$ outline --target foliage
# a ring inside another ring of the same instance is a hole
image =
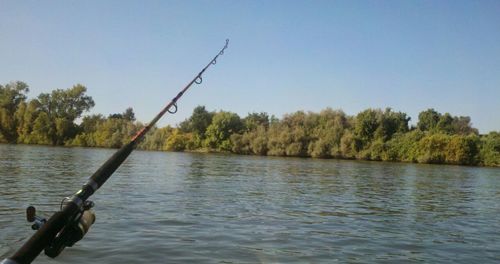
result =
[[[326,158],[361,159],[372,160],[471,165],[500,166],[500,132],[491,132],[486,135],[479,135],[477,129],[473,128],[470,117],[464,116],[454,116],[448,113],[442,114],[433,109],[428,109],[419,113],[419,119],[415,128],[408,127],[410,119],[404,112],[396,112],[389,108],[383,109],[367,109],[354,116],[348,116],[342,110],[325,109],[318,113],[299,111],[285,115],[280,119],[263,112],[259,113],[250,113],[242,119],[235,113],[225,111],[213,112],[207,111],[204,106],[197,106],[193,111],[192,115],[176,127],[167,126],[162,128],[153,127],[137,148],[148,150],[189,151],[209,150],[229,151],[237,154]],[[118,148],[127,143],[143,126],[136,118],[132,108],[127,108],[124,112],[112,114],[107,117],[97,114],[80,117],[86,111],[90,110],[94,105],[92,98],[86,94],[86,88],[80,84],[66,90],[58,89],[48,93],[42,93],[35,99],[27,100],[28,85],[19,81],[0,86],[0,142],[9,143],[38,144]]]
[[[10,143],[16,143],[18,135],[17,132],[17,128],[19,121],[16,117],[16,113],[19,109],[20,105],[23,105],[26,100],[26,94],[29,90],[28,85],[22,82],[18,81],[7,84],[4,86],[0,85],[0,134],[4,140]]]
[[[267,155],[268,149],[268,143],[266,127],[264,125],[260,125],[251,131],[245,132],[242,134],[232,134],[230,138],[232,145],[231,151],[235,153],[242,154]]]
[[[94,102],[91,97],[86,95],[86,88],[81,85],[76,85],[71,88],[66,90],[58,89],[53,91],[49,94],[45,93],[40,94],[37,99],[34,99],[26,103],[22,99],[18,108],[13,116],[16,120],[15,137],[16,141],[20,143],[63,145],[68,141],[72,141],[77,135],[79,131],[78,126],[74,123],[76,119],[80,117],[82,113],[89,110],[94,106]]]
[[[341,156],[342,157],[349,159],[351,159],[355,158],[360,145],[359,141],[350,130],[347,130],[342,137],[341,140],[340,144]]]
[[[132,108],[130,107],[129,107],[122,113],[112,114],[107,118],[122,119],[129,121],[134,121],[136,120],[135,115]]]
[[[417,128],[422,131],[431,131],[435,129],[440,119],[440,115],[438,112],[431,108],[431,109],[426,110],[419,113],[418,119]]]
[[[230,151],[232,147],[230,136],[235,133],[240,133],[243,128],[243,124],[240,118],[237,114],[229,112],[224,111],[220,111],[213,116],[212,123],[207,127],[206,132],[205,146],[210,148],[219,150]]]
[[[480,139],[481,143],[480,156],[480,164],[488,166],[500,166],[500,132],[490,132],[488,135],[484,136]]]
[[[350,126],[345,113],[340,110],[332,110],[331,108],[327,108],[319,113],[315,122],[310,143],[308,147],[308,154],[312,157],[324,158],[335,157],[342,157],[341,148],[341,140],[345,130]]]
[[[149,150],[164,150],[165,143],[173,131],[173,128],[169,126],[165,126],[167,127],[159,128],[155,128],[157,127],[152,128],[148,134],[146,134],[145,139],[140,143],[139,147],[140,149]]]
[[[416,162],[419,154],[419,146],[418,144],[423,137],[424,137],[424,133],[417,129],[406,133],[398,133],[393,136],[393,138],[386,143],[386,149],[384,157],[384,160],[393,161]]]
[[[436,164],[444,163],[446,159],[446,153],[447,147],[449,140],[449,136],[444,134],[438,133],[436,134],[429,134],[423,137],[419,142],[418,149],[419,149],[417,158],[418,162],[423,163],[438,163]]]
[[[478,163],[479,157],[479,142],[480,140],[478,136],[474,134],[471,134],[467,136],[460,135],[456,135],[450,136],[448,146],[446,152],[446,163],[452,164],[475,165]]]
[[[109,118],[107,119],[98,120],[95,126],[95,130],[91,131],[85,132],[75,138],[80,142],[71,142],[70,145],[79,145],[91,147],[95,147],[118,148],[129,142],[133,135],[139,131],[142,126],[141,124],[132,122],[124,119]]]
[[[197,106],[193,111],[193,113],[190,118],[182,122],[179,127],[182,132],[188,133],[190,132],[195,134],[201,138],[205,138],[205,133],[208,127],[212,122],[212,120],[215,114],[214,112],[208,112],[205,108],[205,106]]]
[[[365,146],[373,140],[376,131],[380,125],[380,120],[381,112],[373,109],[367,109],[357,114],[355,121],[355,125],[354,130],[355,135],[361,140],[362,146]]]
[[[165,143],[164,149],[170,151],[184,151],[187,147],[192,135],[188,133],[181,133],[178,129],[174,129],[172,133],[167,139]]]
[[[449,113],[441,114],[433,109],[429,109],[419,113],[419,120],[417,124],[417,128],[422,131],[427,131],[437,133],[454,134],[467,135],[472,133],[478,135],[478,130],[472,127],[471,121],[470,117],[466,116],[453,116]]]
[[[257,127],[262,126],[266,129],[269,127],[270,120],[268,114],[264,112],[260,112],[262,113],[249,113],[243,120],[244,128],[246,132],[251,131],[256,129]]]

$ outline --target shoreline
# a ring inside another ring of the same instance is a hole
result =
[[[290,156],[266,155],[244,154],[236,153],[229,151],[220,151],[213,149],[209,149],[205,148],[192,150],[175,151],[169,150],[156,150],[150,149],[136,148],[135,150],[139,151],[150,152],[160,152],[183,153],[206,154],[219,154],[239,156],[271,157],[284,158],[290,158],[322,160],[334,160],[357,161],[367,162],[388,163],[418,164],[423,165],[439,165],[456,166],[465,167],[496,168],[500,168],[500,166],[476,165],[459,164],[445,163],[426,163],[406,161],[390,160],[377,160],[365,159],[353,158],[331,157],[324,157],[298,156]],[[120,148],[96,147],[77,146],[57,145],[34,144],[14,143],[8,143],[0,142],[0,145],[23,146],[49,147],[60,148],[72,148],[95,149],[102,149],[117,150]]]

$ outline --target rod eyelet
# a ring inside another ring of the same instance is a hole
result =
[[[176,109],[172,111],[171,112],[170,108],[166,111],[171,114],[175,114],[177,112],[178,108],[176,103],[175,102],[172,106]]]

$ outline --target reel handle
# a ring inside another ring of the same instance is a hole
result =
[[[30,227],[34,230],[37,230],[41,228],[43,224],[44,224],[48,221],[44,218],[40,217],[36,215],[36,208],[33,206],[28,206],[26,210],[26,217],[28,222],[34,222],[34,224]]]

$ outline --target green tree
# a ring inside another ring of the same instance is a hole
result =
[[[282,129],[283,125],[280,122],[276,121],[272,122],[268,131],[268,144],[267,146],[268,150],[267,154],[273,156],[285,156],[287,144],[291,141],[288,129]]]
[[[461,135],[454,135],[450,138],[447,149],[446,154],[446,163],[464,165],[475,165],[478,163],[479,155],[479,144],[480,138],[476,135],[472,134],[467,136]]]
[[[184,134],[177,129],[173,129],[173,131],[169,136],[166,142],[165,143],[164,149],[170,151],[184,151],[187,147],[188,143],[190,140],[190,134]]]
[[[92,140],[99,147],[116,148],[120,148],[125,144],[129,142],[130,138],[141,128],[129,121],[123,119],[109,118],[103,122],[98,124],[97,128],[95,132],[91,134]]]
[[[124,113],[119,113],[111,114],[107,117],[110,118],[119,119],[123,119],[127,121],[132,121],[132,122],[136,120],[135,117],[135,113],[134,113],[132,108],[130,107],[123,112]]]
[[[382,158],[385,160],[395,161],[412,162],[417,162],[419,154],[419,143],[421,139],[425,136],[424,132],[417,129],[404,133],[397,133],[393,136],[391,140],[387,141],[386,146],[385,156]]]
[[[16,119],[16,113],[18,110],[20,105],[26,101],[26,94],[29,90],[28,85],[22,82],[18,81],[3,85],[5,86],[0,85],[0,133],[5,141],[12,143],[16,143],[18,135],[17,130],[18,121],[20,121]]]
[[[436,128],[441,116],[442,115],[433,109],[431,108],[426,110],[419,113],[418,118],[417,128],[421,130],[422,131],[430,131]]]
[[[86,95],[86,88],[82,85],[78,84],[69,89],[64,90],[60,89],[55,90],[50,93],[43,93],[38,96],[41,110],[46,113],[49,119],[49,123],[52,129],[50,129],[51,133],[47,137],[51,138],[52,144],[57,145],[61,145],[67,140],[76,136],[77,129],[74,121],[85,111],[87,111],[95,105],[94,101],[91,97]]]
[[[174,129],[169,126],[165,126],[167,127],[159,128],[155,128],[157,127],[152,128],[150,132],[146,134],[145,139],[140,143],[139,148],[149,150],[163,150],[167,140],[172,133]]]
[[[379,112],[378,117],[379,115],[379,125],[375,132],[375,138],[382,139],[384,142],[392,138],[395,133],[405,133],[409,131],[408,123],[411,119],[405,113],[399,112],[393,112],[391,108],[386,108],[384,112]]]
[[[81,122],[80,127],[83,133],[85,133],[89,134],[95,132],[97,129],[99,124],[103,123],[106,119],[100,114],[93,114],[95,115],[85,116],[83,117]]]
[[[478,130],[473,127],[469,116],[453,116],[449,113],[441,114],[432,109],[420,112],[416,130],[409,128],[408,123],[410,119],[405,113],[395,112],[388,108],[383,111],[379,109],[367,109],[354,116],[348,116],[341,111],[328,108],[318,113],[300,111],[284,115],[282,120],[264,113],[250,113],[243,119],[234,113],[224,111],[216,112],[208,112],[203,105],[194,109],[193,114],[176,128],[168,126],[163,128],[154,127],[139,146],[140,149],[181,151],[198,149],[203,147],[243,154],[290,156],[308,156],[320,158],[329,158],[333,157],[429,163],[443,163],[473,165],[500,166],[500,132],[492,132],[487,135],[479,135]],[[28,86],[20,81],[0,87],[0,142],[36,144],[48,144],[116,148],[128,143],[130,139],[143,125],[137,122],[132,108],[127,108],[124,112],[110,115],[107,119],[100,115],[84,116],[80,124],[76,126],[75,121],[86,111],[95,105],[92,98],[86,95],[86,88],[78,84],[67,90],[56,89],[50,93],[43,93],[31,101],[26,100]]]
[[[235,133],[240,133],[243,128],[243,124],[239,116],[235,113],[220,111],[213,116],[212,123],[207,127],[206,134],[206,138],[205,142],[207,146],[214,149],[225,150],[231,150],[232,146],[231,145],[230,136]]]
[[[269,127],[269,123],[270,123],[268,114],[264,112],[260,112],[262,113],[249,113],[243,120],[244,126],[246,131],[251,131],[257,129],[257,127],[262,126],[266,129]]]
[[[232,144],[232,146],[231,150],[233,153],[240,154],[246,154],[244,155],[250,154],[249,147],[249,142],[245,142],[242,134],[235,134],[237,133],[230,135],[230,140]]]
[[[256,129],[251,132],[251,135],[250,148],[253,154],[260,155],[266,155],[268,151],[268,141],[267,130],[265,124],[263,125],[259,125]]]
[[[18,126],[17,130],[18,138],[18,143],[34,144],[38,143],[30,136],[34,129],[34,124],[40,113],[40,102],[36,99],[29,101],[29,104],[22,103],[16,113],[16,118],[18,121]]]
[[[124,119],[128,121],[136,121],[135,112],[134,114],[133,108],[129,107],[124,111],[123,115],[122,113]]]
[[[55,130],[51,123],[51,121],[49,118],[48,114],[45,112],[40,112],[40,113],[35,120],[33,126],[33,130],[30,134],[27,140],[29,143],[42,144],[46,145],[51,144],[52,144],[52,139],[49,135],[55,134]]]
[[[268,139],[266,127],[264,125],[260,125],[251,131],[245,132],[242,134],[232,134],[230,138],[232,145],[232,152],[239,154],[245,154],[266,155],[268,151]]]
[[[350,127],[347,116],[340,110],[332,110],[331,108],[327,108],[319,113],[316,117],[315,125],[312,132],[308,149],[308,155],[321,158],[336,157],[341,157],[341,139],[346,129]]]
[[[478,130],[472,127],[471,121],[470,117],[466,116],[453,116],[449,113],[441,114],[433,109],[429,109],[419,113],[419,120],[416,127],[422,131],[438,132],[448,134],[448,135],[459,134],[463,135],[474,134],[478,135]]]
[[[359,141],[350,130],[346,130],[343,135],[341,139],[340,145],[340,149],[341,155],[343,158],[352,159],[356,157],[357,153],[360,148],[360,143]]]
[[[208,127],[212,122],[212,120],[215,114],[214,112],[208,112],[205,108],[205,106],[197,106],[193,111],[192,115],[186,120],[182,122],[179,126],[182,132],[188,133],[189,132],[193,132],[201,138],[205,138],[205,134]]]
[[[95,115],[85,116],[82,119],[82,121],[78,127],[78,134],[72,139],[67,141],[65,144],[69,146],[97,147],[98,145],[95,139],[95,134],[99,127],[106,119],[100,114],[93,114]]]
[[[423,163],[433,163],[440,164],[445,163],[446,159],[446,152],[450,138],[448,135],[443,134],[439,133],[429,134],[423,137],[419,142],[418,149],[419,147],[419,154],[417,158],[418,162]]]
[[[477,129],[472,127],[471,118],[468,116],[454,116],[452,124],[454,133],[457,134],[465,135],[474,134],[478,135],[479,134]]]
[[[436,126],[436,130],[439,132],[447,134],[452,134],[454,133],[453,120],[454,120],[450,113],[446,113],[445,114],[440,116],[439,120]]]
[[[386,146],[384,142],[380,137],[379,139],[375,140],[370,146],[369,153],[367,157],[368,159],[376,161],[380,161],[384,159],[386,156]]]
[[[312,134],[317,122],[317,116],[310,113],[308,114],[302,111],[298,111],[289,115],[285,115],[281,121],[275,121],[271,122],[268,133],[267,149],[268,148],[267,154],[275,156],[301,156],[303,157],[308,155],[308,147],[310,143]]]
[[[14,119],[16,120],[16,131],[15,131],[17,139],[16,138],[16,143],[23,143],[23,139],[22,138],[23,131],[26,126],[30,126],[34,120],[25,120],[25,116],[27,111],[28,106],[26,102],[21,102],[18,107],[14,115]]]
[[[362,147],[367,146],[373,140],[376,131],[380,125],[380,119],[381,111],[373,109],[367,109],[357,114],[355,121],[354,133],[356,137],[360,139],[362,143]]]
[[[500,132],[491,132],[487,135],[481,137],[481,141],[480,156],[481,164],[487,166],[500,166]]]
[[[51,92],[51,94],[41,93],[38,98],[41,104],[42,110],[46,112],[49,116],[53,117],[66,118],[72,121],[81,116],[82,113],[91,109],[95,104],[92,97],[88,96],[85,94],[87,90],[85,86],[78,84],[70,88],[65,90],[61,89],[57,89]]]

